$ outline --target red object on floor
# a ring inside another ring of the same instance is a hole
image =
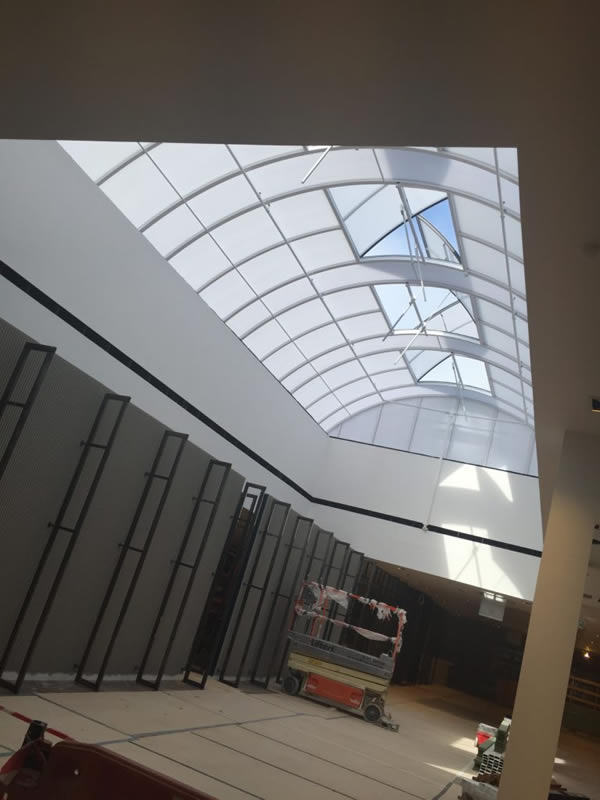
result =
[[[355,709],[360,707],[363,701],[364,694],[363,690],[348,685],[341,682],[335,681],[314,673],[309,673],[304,689],[304,692],[328,699]]]
[[[5,789],[7,800],[108,800],[131,800],[136,797],[142,800],[215,800],[212,796],[205,794],[101,747],[72,741],[63,741],[50,748],[48,757],[36,785],[19,785],[19,779],[15,778]],[[15,759],[14,766],[18,764],[19,759]]]

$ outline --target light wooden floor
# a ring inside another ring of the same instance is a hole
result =
[[[163,691],[47,692],[0,699],[7,708],[44,721],[76,739],[100,744],[213,795],[220,800],[263,798],[267,800],[333,800],[340,797],[356,800],[455,800],[460,794],[457,777],[468,773],[474,754],[474,733],[478,721],[497,722],[502,712],[473,698],[439,687],[392,687],[387,705],[401,729],[395,734],[338,711],[303,699],[276,693],[245,693],[211,680],[205,691],[179,688]],[[562,737],[556,774],[571,790],[594,794],[600,785],[600,743],[567,733]],[[21,743],[25,724],[0,712],[0,752],[4,757]]]

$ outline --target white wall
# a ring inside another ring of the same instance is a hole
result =
[[[309,490],[315,475],[314,465],[322,460],[327,446],[327,436],[247,349],[136,230],[56,143],[3,141],[0,148],[0,258],[222,426],[301,485]],[[159,406],[165,411],[167,402],[141,381],[126,380],[121,368],[97,349],[79,341],[79,335],[62,326],[53,337],[39,337],[57,344],[62,355],[120,392],[131,392],[134,403],[155,416]],[[282,497],[283,484],[226,445],[200,423],[190,433],[198,444],[220,457],[232,459],[234,468],[252,479],[269,480],[269,488]],[[35,336],[30,324],[39,312],[33,306],[11,307],[12,298],[2,297],[6,320]],[[163,421],[176,427],[174,407]],[[188,431],[191,423],[187,414],[178,425]],[[116,369],[112,384],[107,378]]]
[[[58,146],[52,142],[0,142],[0,258],[314,496],[422,522],[429,522],[541,550],[537,479],[445,462],[432,458],[328,438],[295,401]],[[191,439],[216,457],[230,461],[247,479],[266,484],[269,491],[372,557],[528,599],[532,597],[539,561],[535,558],[310,503],[283,482],[249,458],[25,294],[3,281],[0,296],[0,316],[38,340],[57,345],[59,354],[112,389],[130,395],[134,403],[169,426],[189,433]]]
[[[381,513],[402,517],[536,550],[542,550],[542,534],[538,482],[535,478],[482,467],[477,467],[339,439],[331,439],[320,489],[320,496]],[[370,554],[378,559],[532,600],[540,560],[535,557],[433,533],[421,532],[417,529],[338,510],[325,513],[326,525],[338,518],[337,527],[357,547],[365,546]]]

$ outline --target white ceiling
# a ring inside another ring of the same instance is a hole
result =
[[[0,135],[10,138],[87,139],[263,143],[334,142],[339,144],[501,146],[519,148],[519,170],[540,478],[544,512],[552,490],[564,429],[600,434],[600,415],[590,414],[590,395],[600,394],[596,323],[600,281],[598,186],[600,180],[597,34],[600,8],[596,0],[579,0],[576,6],[555,0],[510,0],[498,5],[469,0],[437,5],[401,2],[353,6],[334,0],[291,7],[286,4],[187,4],[158,11],[145,5],[39,6],[33,26],[27,4],[13,4],[4,16],[0,72],[3,110]]]

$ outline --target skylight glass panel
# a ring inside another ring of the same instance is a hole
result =
[[[449,357],[447,353],[440,352],[432,350],[408,350],[404,357],[405,361],[409,363],[412,370],[418,380],[427,372],[446,358]]]
[[[432,224],[435,229],[441,233],[441,234],[458,253],[459,248],[448,199],[447,198],[431,206],[422,212],[421,216],[426,220]]]
[[[526,293],[526,289],[523,263],[511,258],[510,257],[509,262],[511,281],[513,291],[522,293],[524,296]],[[527,308],[523,300],[521,306]],[[526,310],[524,314],[526,317]]]
[[[87,141],[69,141],[63,140],[58,143],[89,176],[92,180],[97,181],[114,168],[128,159],[142,152],[142,149],[137,142],[109,142]]]
[[[397,368],[396,362],[397,358],[397,353],[393,352],[388,352],[386,353],[379,353],[361,358],[360,361],[366,370],[371,374],[388,370],[392,370]]]
[[[291,337],[295,337],[310,330],[325,324],[331,321],[331,316],[321,299],[315,299],[298,306],[280,315],[278,318],[282,326]]]
[[[513,181],[502,178],[500,180],[500,189],[502,197],[502,200],[505,205],[506,210],[520,215],[520,199],[518,185]],[[520,229],[520,223],[517,223],[519,227]]]
[[[444,148],[451,152],[469,159],[480,161],[489,165],[494,165],[495,161],[494,152],[494,148],[488,147],[481,147],[477,148],[471,147],[453,147],[449,148]]]
[[[421,253],[425,254],[426,250],[426,246],[421,234],[420,227],[415,221],[414,226],[408,225],[403,223],[383,237],[361,255],[371,257],[383,257],[406,256],[415,258],[419,257],[419,247]]]
[[[209,286],[201,292],[201,296],[219,316],[225,317],[237,310],[255,297],[254,293],[237,272],[234,270],[227,273]]]
[[[480,318],[484,323],[500,328],[511,335],[513,334],[513,325],[511,312],[494,303],[489,302],[486,300],[478,299],[478,306]]]
[[[227,323],[237,336],[243,337],[255,327],[265,321],[271,316],[268,310],[260,300],[257,300],[229,319]]]
[[[288,391],[293,392],[305,382],[315,376],[315,371],[310,364],[307,364],[294,371],[282,380],[282,384]]]
[[[521,230],[521,226],[519,222],[509,215],[505,215],[505,227],[508,253],[513,254],[519,258],[523,259],[523,247]]]
[[[470,387],[488,392],[491,392],[486,367],[484,361],[459,355],[453,356],[462,382],[466,387]]]
[[[321,425],[325,428],[326,431],[329,431],[340,423],[349,418],[349,415],[346,409],[341,409],[328,416],[321,421]]]
[[[520,378],[504,370],[498,368],[494,366],[490,366],[489,371],[494,384],[499,383],[506,385],[514,391],[519,392],[521,391],[521,383]]]
[[[363,410],[381,404],[381,396],[375,392],[373,394],[354,402],[350,403],[346,406],[346,409],[350,415],[356,414]]]
[[[454,201],[456,211],[458,228],[461,233],[474,236],[478,239],[483,239],[498,247],[503,249],[503,237],[500,213],[498,209],[468,198],[456,195]]]
[[[337,227],[337,220],[325,193],[321,191],[314,191],[299,194],[270,204],[269,210],[274,220],[286,238],[292,238],[328,228]]]
[[[349,186],[333,187],[329,190],[341,216],[345,218],[358,208],[364,202],[378,192],[385,188],[382,184],[358,184]]]
[[[490,347],[502,351],[512,358],[515,358],[517,354],[517,350],[515,341],[513,337],[494,328],[483,326],[483,333],[486,344]]]
[[[504,253],[500,250],[492,247],[481,242],[477,242],[467,238],[463,237],[461,241],[463,262],[466,264],[470,272],[504,282],[507,280],[506,261]]]
[[[367,396],[373,392],[373,386],[370,379],[366,377],[362,379],[336,390],[335,394],[338,399],[345,405],[362,397]]]
[[[529,348],[518,341],[518,346],[519,358],[524,366],[530,369],[531,365],[530,352]]]
[[[135,226],[139,227],[176,202],[179,198],[176,192],[155,166],[147,155],[143,155],[132,162],[117,172],[101,185],[101,189]]]
[[[304,272],[293,253],[287,245],[280,245],[245,262],[239,268],[240,272],[258,294],[262,294],[296,277],[304,276]]]
[[[454,363],[452,356],[449,356],[439,363],[421,377],[420,381],[449,383],[457,383],[456,365]]]
[[[426,287],[425,292],[420,287],[412,286],[411,291],[416,301],[420,315],[424,321],[435,316],[448,306],[456,302],[456,298],[452,291],[438,287]]]
[[[345,335],[349,341],[376,336],[383,336],[388,332],[388,327],[382,314],[378,312],[357,316],[340,321],[339,325]]]
[[[322,373],[333,366],[354,358],[353,349],[346,345],[344,345],[313,360],[312,365],[318,372]]]
[[[522,417],[523,382],[531,379],[515,149],[471,148],[393,148],[147,143],[148,153],[137,143],[66,143],[64,147],[127,217],[269,369],[326,426],[384,402],[439,399],[461,405],[463,388],[489,395],[486,406],[513,419]],[[416,439],[440,450],[436,431],[425,423]],[[478,438],[464,421],[460,439],[461,455]],[[529,415],[533,413],[530,386],[526,388]]]
[[[301,278],[271,292],[263,297],[264,303],[272,313],[278,313],[296,304],[316,295],[316,293],[310,282],[307,278]]]
[[[306,185],[346,183],[349,177],[355,182],[380,182],[380,172],[372,148],[336,148],[329,152],[312,174],[306,181]],[[315,164],[316,160],[320,157],[321,153],[311,153],[309,168]]]
[[[516,177],[518,174],[518,154],[516,148],[497,148],[497,155],[500,169],[511,174]]]
[[[328,395],[328,396],[318,401],[309,408],[307,410],[316,421],[319,422],[341,408],[341,405],[337,399],[332,395]]]
[[[336,319],[339,318],[352,315],[358,313],[377,310],[378,306],[372,291],[369,287],[361,287],[337,292],[324,296],[324,301]]]
[[[171,258],[169,262],[175,269],[196,291],[214,278],[230,269],[230,262],[213,241],[205,235],[187,246],[176,255]]]
[[[526,321],[515,315],[515,324],[518,338],[525,342],[529,341],[528,325]]]
[[[214,238],[233,262],[236,263],[276,244],[283,239],[267,213],[262,207],[245,213],[214,229],[212,233]]]
[[[275,163],[254,168],[247,173],[249,179],[264,201],[268,201],[282,195],[295,191],[302,187],[302,179],[313,165],[318,156],[311,153],[304,153],[293,158],[283,159]]]
[[[523,407],[523,399],[521,393],[499,385],[495,385],[495,395],[500,399],[520,409]]]
[[[307,358],[312,358],[345,343],[344,338],[335,324],[332,324],[305,335],[297,339],[297,345]]]
[[[259,204],[259,199],[244,175],[236,175],[190,198],[187,202],[189,206],[206,227],[210,226],[245,209]]]
[[[408,369],[397,368],[388,372],[376,374],[372,378],[373,382],[378,390],[384,390],[405,385],[410,385],[414,383]]]
[[[415,308],[415,301],[408,290],[408,286],[404,284],[384,284],[374,287],[382,307],[385,313],[390,330],[397,331],[416,330],[420,328],[421,322]]]
[[[289,373],[305,361],[303,354],[298,349],[294,343],[291,343],[278,350],[271,356],[264,360],[265,365],[277,378],[281,378]]]
[[[243,341],[256,356],[259,360],[263,359],[279,347],[289,340],[286,334],[279,325],[276,320],[272,320],[263,325],[245,338]]]
[[[309,236],[291,243],[291,246],[298,257],[302,265],[308,272],[338,263],[353,261],[353,254],[342,231],[332,231]]]
[[[294,393],[294,397],[305,407],[319,399],[325,395],[329,394],[329,389],[321,377],[316,377],[303,385]]]
[[[186,206],[181,206],[168,213],[153,225],[144,231],[144,235],[162,255],[167,255],[172,251],[188,240],[202,232],[203,228],[196,218]]]
[[[360,378],[364,377],[365,373],[357,359],[340,365],[322,373],[322,377],[330,388],[334,390],[343,385]]]
[[[214,180],[237,170],[237,165],[225,145],[215,144],[198,144],[164,143],[151,150],[151,157],[179,193],[184,196]]]
[[[441,202],[445,200],[447,203],[447,196],[446,192],[418,187],[405,186],[403,190],[407,200],[408,204],[407,212],[414,216],[420,215]]]
[[[402,207],[396,186],[388,185],[367,200],[346,218],[346,228],[353,241],[358,252],[362,253],[370,247],[393,229],[402,223]]]
[[[432,260],[438,260],[456,262],[458,261],[451,246],[439,232],[430,224],[426,220],[419,219],[418,222],[421,235],[425,244],[425,257]]]

